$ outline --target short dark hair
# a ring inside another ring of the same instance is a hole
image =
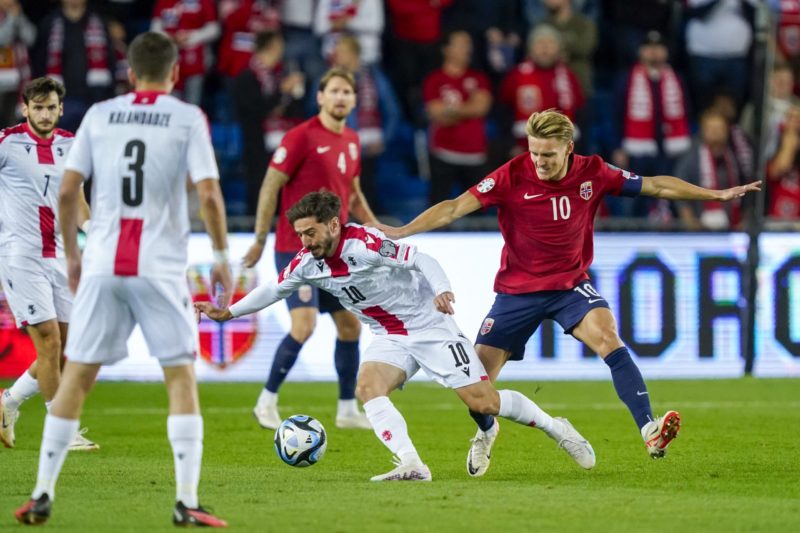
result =
[[[256,33],[255,40],[255,51],[261,51],[266,49],[273,45],[274,42],[279,39],[282,39],[282,35],[280,31],[267,30]]]
[[[357,87],[355,79],[352,73],[340,67],[335,67],[328,70],[322,77],[319,82],[318,91],[324,91],[329,81],[335,77],[339,77],[345,80],[352,88],[354,92],[357,92]]]
[[[164,33],[151,31],[140,34],[133,40],[128,50],[128,63],[138,79],[154,82],[166,81],[173,66],[178,61],[178,50],[174,41]]]
[[[340,216],[341,204],[339,197],[329,191],[321,190],[322,191],[308,193],[300,200],[287,210],[286,215],[289,221],[292,226],[299,219],[311,217],[315,217],[318,222],[328,223],[332,218]]]
[[[45,77],[39,77],[29,82],[25,87],[22,94],[24,102],[27,106],[30,100],[39,101],[47,98],[53,91],[57,94],[59,102],[62,102],[66,92],[65,88],[63,84],[51,78]]]

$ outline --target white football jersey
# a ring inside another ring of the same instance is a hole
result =
[[[333,257],[317,260],[304,248],[279,275],[276,290],[271,292],[276,300],[287,297],[304,284],[311,284],[336,296],[344,307],[355,314],[378,335],[394,334],[407,335],[426,330],[451,318],[436,310],[433,303],[434,295],[450,289],[447,279],[438,280],[439,286],[434,289],[416,265],[416,246],[390,241],[381,231],[356,224],[348,224],[343,227],[339,246]]]
[[[109,275],[172,278],[184,276],[187,262],[187,245],[190,229],[188,214],[186,182],[188,176],[195,183],[205,179],[219,179],[207,119],[199,108],[166,94],[155,92],[134,92],[95,104],[89,110],[76,134],[75,141],[66,164],[66,169],[77,171],[86,178],[92,177],[92,224],[84,251],[82,270],[83,275]]]
[[[0,255],[7,256],[48,257],[64,257],[63,246],[58,220],[58,197],[64,164],[74,140],[73,134],[64,130],[56,129],[50,139],[38,138],[26,122],[0,131]]]

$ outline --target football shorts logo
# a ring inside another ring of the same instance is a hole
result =
[[[478,192],[482,193],[486,193],[490,191],[495,185],[495,180],[490,177],[486,177],[482,181],[478,183],[477,188]]]
[[[588,201],[592,196],[593,192],[592,183],[591,181],[586,181],[581,184],[579,189],[579,193],[581,198]]]
[[[276,149],[276,150],[273,156],[273,162],[277,164],[283,163],[286,159],[287,155],[287,151],[285,147],[281,146]]]
[[[348,149],[350,157],[353,161],[357,160],[358,158],[358,146],[354,143],[350,142],[352,143],[348,143]]]
[[[495,322],[493,318],[486,318],[483,322],[480,332],[483,335],[487,335],[491,331],[493,326]]]
[[[396,259],[398,251],[398,245],[392,241],[386,240],[382,240],[380,248],[378,252],[382,257],[392,258]]]

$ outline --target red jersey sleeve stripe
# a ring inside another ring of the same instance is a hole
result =
[[[280,271],[278,278],[278,283],[283,282],[287,275],[294,271],[295,268],[299,265],[307,251],[308,250],[303,249],[292,259],[288,266]]]

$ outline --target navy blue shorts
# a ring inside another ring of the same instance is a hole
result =
[[[344,309],[337,298],[325,291],[321,291],[317,288],[311,285],[304,285],[285,299],[287,306],[290,311],[295,308],[302,307],[314,307],[318,309],[320,313],[333,313]],[[291,260],[295,257],[296,253],[283,253],[275,251],[275,262],[278,273],[289,264]]]
[[[512,352],[509,360],[521,360],[524,355],[525,345],[544,319],[552,319],[559,323],[568,335],[592,308],[610,308],[607,302],[592,286],[589,280],[584,280],[571,290],[542,291],[524,294],[497,294],[494,304],[483,322],[475,343],[482,344]]]

